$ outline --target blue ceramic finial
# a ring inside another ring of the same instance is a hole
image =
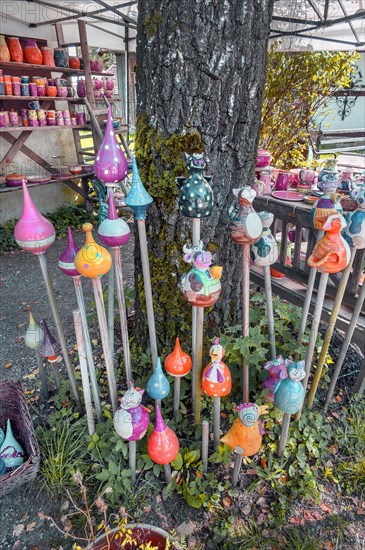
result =
[[[160,360],[158,357],[155,370],[148,382],[147,387],[147,391],[150,397],[157,400],[164,399],[168,395],[170,390],[170,386],[169,382],[167,378],[163,372]]]
[[[131,207],[133,209],[135,218],[137,220],[145,220],[147,208],[153,201],[152,197],[149,194],[145,188],[142,182],[139,172],[135,157],[133,157],[132,162],[132,185],[130,190],[127,196],[125,201],[127,206]]]

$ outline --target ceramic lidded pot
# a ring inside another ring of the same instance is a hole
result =
[[[0,62],[9,62],[11,58],[9,49],[5,40],[5,37],[2,35],[0,35]]]
[[[55,48],[54,51],[54,58],[56,67],[68,67],[68,63],[69,63],[68,59],[68,55],[65,49],[61,48]]]
[[[38,47],[35,39],[28,38],[26,44],[24,48],[24,58],[26,63],[41,65],[42,63],[43,58],[42,57],[42,53]]]
[[[18,37],[10,37],[8,40],[8,45],[10,53],[11,61],[21,63],[23,62],[23,51]]]

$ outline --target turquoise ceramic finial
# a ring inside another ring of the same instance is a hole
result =
[[[133,209],[136,220],[145,220],[147,208],[153,201],[152,197],[149,194],[145,188],[142,182],[139,172],[135,157],[132,157],[132,185],[130,190],[127,196],[125,201],[127,206],[131,207]]]
[[[163,372],[160,360],[158,357],[155,370],[148,382],[147,387],[147,391],[150,397],[157,400],[164,399],[168,395],[170,390],[170,386],[169,382],[167,378]]]
[[[7,427],[5,440],[3,442],[0,449],[0,456],[5,462],[7,471],[11,471],[18,467],[22,465],[26,457],[24,450],[15,438],[12,432],[11,423],[9,418],[7,421]]]

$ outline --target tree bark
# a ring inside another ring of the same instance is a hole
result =
[[[147,214],[147,230],[157,331],[161,345],[171,345],[176,336],[189,333],[191,308],[184,300],[178,286],[181,275],[190,268],[182,262],[182,246],[191,235],[191,220],[182,216],[177,209],[178,188],[175,183],[175,176],[186,175],[183,152],[205,152],[215,198],[212,216],[202,220],[202,240],[215,255],[214,263],[223,266],[222,295],[209,314],[205,333],[207,337],[212,337],[229,324],[240,322],[241,286],[241,247],[232,244],[228,227],[227,211],[234,198],[231,190],[253,181],[266,67],[267,47],[273,4],[273,0],[140,0],[137,41],[137,121],[136,154],[143,182],[154,200]],[[146,321],[142,311],[144,302],[140,263],[137,250],[136,265],[137,311],[137,333],[145,342]]]

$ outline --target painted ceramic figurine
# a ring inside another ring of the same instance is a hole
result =
[[[23,448],[15,438],[12,431],[11,422],[8,418],[7,423],[6,436],[0,448],[0,457],[5,461],[7,473],[11,471],[22,465],[26,457],[26,454]]]
[[[264,432],[259,416],[267,412],[267,405],[259,406],[253,403],[244,403],[237,407],[238,413],[238,417],[234,422],[232,426],[225,436],[220,440],[234,450],[237,445],[243,449],[243,456],[251,456],[257,453],[261,446],[262,442],[262,436]]]
[[[147,384],[147,391],[150,397],[154,399],[159,400],[163,399],[167,397],[170,391],[170,386],[169,382],[167,378],[163,372],[160,359],[158,357],[157,361],[156,368],[149,380]]]
[[[264,211],[257,213],[262,222],[263,229],[259,240],[255,243],[251,245],[251,258],[256,266],[269,266],[276,262],[278,258],[278,245],[276,240],[272,234],[270,228],[274,219],[274,214]]]
[[[54,338],[49,329],[44,318],[41,323],[44,334],[43,340],[38,350],[39,354],[43,357],[47,358],[51,362],[55,362],[57,359],[57,357],[61,351],[61,347],[58,341]]]
[[[148,207],[153,201],[153,199],[149,194],[145,188],[141,179],[139,171],[135,157],[132,157],[132,182],[130,190],[125,200],[126,205],[133,209],[135,220],[145,220]]]
[[[97,153],[96,159],[94,163],[94,172],[99,180],[105,183],[117,183],[122,181],[126,177],[128,170],[128,165],[127,161],[115,136],[113,128],[112,109],[109,104],[107,122],[104,139]]]
[[[337,188],[337,180],[333,181],[324,182],[322,186],[324,194],[313,206],[310,217],[311,221],[316,229],[322,230],[324,224],[328,217],[329,216],[338,212],[342,213],[342,208],[340,203],[341,195],[335,192]]]
[[[108,216],[99,226],[98,233],[100,240],[104,246],[117,247],[124,245],[130,239],[130,230],[128,224],[121,217],[119,219],[115,206],[113,195],[111,192],[108,199]]]
[[[219,344],[219,338],[216,338],[214,345],[210,347],[209,354],[212,361],[204,368],[202,379],[202,389],[208,396],[215,397],[224,397],[230,393],[232,385],[232,378],[228,367],[222,360],[225,353],[223,346]]]
[[[143,438],[147,431],[149,423],[149,410],[141,404],[143,394],[145,390],[141,389],[134,389],[133,384],[120,400],[120,405],[114,416],[114,427],[119,436],[128,441],[136,441]]]
[[[341,235],[341,231],[347,226],[344,218],[341,214],[337,213],[329,216],[324,224],[322,228],[326,233],[316,244],[307,262],[309,266],[317,269],[321,272],[330,273],[337,273],[343,270],[349,262],[350,258],[350,249],[348,244]]]
[[[219,297],[221,292],[221,285],[220,280],[222,272],[222,268],[218,266],[211,267],[212,259],[211,253],[204,250],[202,241],[196,247],[189,248],[184,244],[183,250],[185,254],[184,261],[193,265],[192,269],[182,277],[181,286],[185,299],[193,306],[198,307],[208,307],[213,305]]]
[[[154,429],[148,441],[147,448],[148,454],[152,461],[158,464],[168,464],[175,459],[179,451],[179,441],[172,429],[167,426],[162,417],[159,406],[156,404],[156,413]]]
[[[203,172],[206,168],[206,164],[203,153],[195,153],[191,155],[185,153],[187,168],[190,176],[186,179],[182,177],[176,178],[177,185],[181,186],[178,199],[179,209],[184,216],[192,218],[202,218],[210,216],[212,211],[214,198],[212,189],[208,183],[212,178],[208,176],[203,176]]]
[[[86,235],[86,241],[84,246],[80,249],[75,258],[74,263],[77,270],[80,274],[88,278],[99,278],[106,274],[112,266],[112,259],[108,250],[95,242],[92,233],[92,223],[84,223],[82,228]]]
[[[190,371],[192,367],[192,361],[189,355],[183,351],[180,345],[179,339],[176,338],[175,346],[173,352],[168,355],[165,359],[164,364],[165,369],[167,373],[175,377],[181,377],[187,375]]]
[[[268,377],[263,381],[262,386],[262,390],[269,390],[269,391],[265,399],[269,402],[274,402],[274,391],[276,387],[279,383],[281,379],[287,378],[287,371],[284,359],[282,355],[278,355],[275,359],[267,362],[262,366],[268,372]]]
[[[238,192],[237,196],[240,204],[235,204],[231,206],[228,212],[231,222],[230,227],[232,240],[238,244],[254,244],[259,240],[262,233],[263,227],[261,219],[254,209],[252,203],[257,193],[248,185],[244,185]]]
[[[36,323],[32,313],[30,315],[29,324],[25,336],[25,345],[29,348],[34,350],[38,350],[42,343],[44,339],[44,334],[41,328]]]
[[[365,184],[363,183],[359,185],[356,199],[358,207],[355,211],[346,213],[345,217],[347,224],[342,233],[343,236],[351,248],[361,249],[365,248]]]
[[[274,405],[285,413],[294,414],[298,412],[302,405],[305,393],[301,382],[305,377],[305,361],[293,362],[287,359],[286,358],[285,363],[287,370],[287,378],[281,378],[274,389]]]

